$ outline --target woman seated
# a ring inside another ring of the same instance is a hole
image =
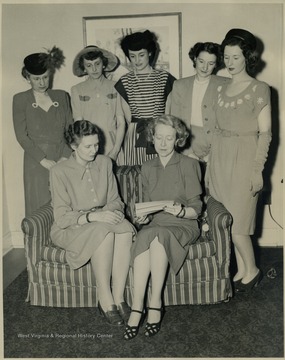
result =
[[[143,201],[170,201],[174,204],[166,206],[163,211],[154,214],[136,218],[137,223],[142,224],[142,229],[138,232],[136,240],[133,244],[131,252],[131,264],[134,269],[134,295],[131,315],[125,330],[124,339],[129,340],[135,337],[138,333],[139,326],[144,312],[144,301],[148,280],[151,273],[151,296],[148,309],[148,316],[144,334],[149,337],[155,335],[159,332],[164,311],[162,299],[162,290],[169,264],[172,271],[175,275],[183,264],[188,253],[189,246],[196,241],[200,234],[197,218],[201,211],[202,204],[200,197],[202,190],[200,182],[201,172],[198,160],[177,153],[176,148],[183,147],[189,134],[183,122],[171,115],[162,115],[149,124],[149,140],[153,141],[158,157],[148,161],[142,165]]]
[[[122,325],[124,319],[128,318],[130,309],[124,300],[124,290],[130,262],[130,249],[135,229],[124,217],[124,206],[119,196],[115,177],[112,171],[112,162],[109,157],[97,154],[99,145],[99,127],[84,119],[71,124],[65,134],[66,141],[70,146],[73,152],[69,159],[56,165],[51,169],[50,178],[52,200],[55,221],[51,230],[51,237],[54,244],[65,249],[67,262],[72,269],[78,269],[90,260],[95,277],[98,294],[98,307],[101,314],[105,316],[108,322],[115,325]],[[112,292],[110,285],[112,278]]]

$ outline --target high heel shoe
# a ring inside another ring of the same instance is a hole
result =
[[[131,310],[131,309],[126,302],[121,302],[121,303],[117,305],[118,310],[120,314],[124,321],[125,322],[127,322],[130,316]]]
[[[161,317],[159,322],[155,323],[151,323],[147,322],[145,328],[145,333],[144,331],[145,336],[149,337],[153,337],[154,336],[160,331],[161,325],[161,324],[165,311],[163,307],[159,308],[155,308],[149,307],[148,310],[155,310],[160,312],[161,313]]]
[[[234,291],[236,291],[236,289],[239,285],[240,284],[242,279],[237,280],[233,281],[235,280],[232,281]]]
[[[126,328],[123,336],[124,340],[130,340],[134,338],[138,335],[139,328],[143,322],[143,311],[135,310],[131,310],[131,312],[136,312],[142,315],[139,322],[137,326],[131,326],[127,324]]]
[[[255,277],[249,282],[247,283],[243,283],[241,280],[235,287],[235,292],[238,293],[244,293],[248,292],[253,289],[253,288],[258,286],[258,285],[262,279],[262,272],[259,270]]]
[[[109,324],[119,326],[124,324],[124,322],[115,304],[111,306],[111,310],[105,312],[102,308],[100,302],[98,302],[98,309],[100,314],[105,317]]]

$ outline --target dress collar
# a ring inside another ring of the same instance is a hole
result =
[[[70,166],[78,171],[81,175],[81,178],[82,180],[87,170],[91,169],[95,169],[98,168],[97,160],[98,156],[97,154],[96,157],[94,160],[95,161],[90,162],[85,166],[82,165],[77,162],[75,156],[74,152],[73,151],[68,161]]]
[[[178,153],[174,150],[173,154],[166,165],[165,168],[172,165],[177,163],[180,162],[181,154]],[[156,167],[160,167],[164,168],[158,155],[154,160],[154,166]]]

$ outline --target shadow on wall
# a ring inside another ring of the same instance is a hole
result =
[[[263,220],[264,216],[265,205],[271,205],[271,198],[272,188],[271,177],[276,160],[280,141],[279,137],[280,129],[280,119],[279,100],[279,96],[278,91],[274,88],[270,86],[271,94],[271,106],[272,140],[271,142],[267,161],[263,172],[264,186],[259,198],[257,206],[256,221],[256,228],[254,237],[256,240],[261,237],[262,233]],[[264,51],[264,43],[260,38],[256,37],[257,41],[257,51],[260,57],[259,63],[255,70],[254,74],[251,75],[255,77],[264,70],[267,65],[265,61],[262,58],[262,54]]]

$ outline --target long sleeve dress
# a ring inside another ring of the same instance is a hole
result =
[[[51,229],[51,238],[54,244],[65,249],[68,264],[74,269],[81,267],[88,261],[110,231],[116,233],[135,233],[134,227],[125,218],[121,223],[113,225],[103,222],[93,222],[82,225],[78,225],[78,218],[87,212],[94,210],[99,207],[103,210],[115,210],[124,211],[124,205],[119,196],[115,177],[113,173],[111,159],[103,155],[97,155],[94,161],[89,163],[87,167],[81,165],[75,160],[73,153],[68,160],[57,164],[50,170],[50,179],[52,198],[52,203],[54,211],[54,222]]]
[[[217,100],[215,105],[217,124],[214,132],[208,170],[209,178],[209,189],[210,193],[213,197],[224,205],[233,217],[232,233],[242,235],[253,235],[255,227],[256,207],[258,196],[253,197],[250,190],[250,179],[257,150],[258,132],[258,116],[261,111],[266,105],[270,104],[270,91],[269,87],[266,83],[253,79],[247,88],[238,95],[229,97],[225,94],[226,86],[220,86],[217,90]]]
[[[120,99],[122,104],[123,114],[125,116],[128,126],[123,145],[124,151],[124,165],[140,165],[147,160],[151,159],[156,156],[154,148],[151,144],[146,141],[145,134],[145,128],[148,121],[158,116],[162,115],[165,111],[165,107],[168,96],[172,89],[173,83],[175,79],[172,75],[165,71],[153,69],[149,74],[136,74],[132,71],[122,76],[120,80],[114,85],[120,95]]]
[[[96,125],[101,129],[104,139],[100,139],[100,153],[107,155],[114,147],[116,139],[117,127],[117,114],[122,112],[119,108],[121,103],[118,100],[117,92],[114,87],[115,82],[107,79],[102,75],[100,79],[96,80],[90,78],[76,85],[71,88],[71,103],[74,120],[88,120]],[[120,161],[121,153],[118,157],[118,163]]]
[[[17,140],[24,150],[24,180],[25,202],[25,214],[27,216],[49,201],[51,197],[49,189],[49,171],[39,163],[45,158],[49,160],[58,161],[62,156],[67,158],[71,155],[71,150],[66,144],[64,138],[64,131],[73,122],[70,104],[68,94],[61,90],[48,90],[48,93],[53,103],[47,112],[37,105],[32,89],[16,94],[13,98],[13,121],[15,133]]]
[[[201,213],[202,204],[200,197],[202,190],[200,182],[201,178],[201,173],[199,161],[175,152],[164,169],[159,157],[153,159],[146,162],[142,165],[142,173],[143,197],[144,201],[155,201],[166,200],[181,203],[185,206],[194,208],[197,214]],[[197,220],[182,218],[178,218],[166,212],[162,211],[154,214],[150,223],[143,226],[137,235],[131,250],[133,263],[135,257],[147,250],[154,239],[157,236],[160,243],[164,246],[172,271],[176,274],[181,267],[188,253],[189,246],[195,242],[199,236],[200,232]]]

